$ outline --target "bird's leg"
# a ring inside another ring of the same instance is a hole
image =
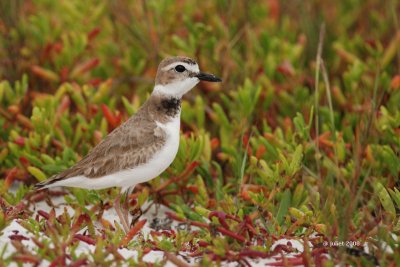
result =
[[[114,202],[115,209],[122,225],[124,229],[125,233],[128,233],[129,229],[127,221],[123,215],[121,209],[120,201],[121,197],[121,192],[120,192]]]
[[[129,217],[129,209],[130,205],[129,200],[130,202],[129,197],[130,191],[129,189],[125,191],[125,197],[123,205],[123,212],[124,212],[123,214],[128,227],[129,228],[130,228]]]
[[[121,192],[124,192],[125,194],[123,206],[123,213],[124,219],[129,230],[130,228],[129,215],[130,201],[129,196],[132,191],[133,191],[134,187],[135,186],[130,186],[132,187],[127,187],[121,188]]]

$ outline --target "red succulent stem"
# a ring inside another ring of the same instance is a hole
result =
[[[303,258],[284,258],[280,261],[268,263],[270,267],[271,266],[291,266],[304,265],[304,263]]]
[[[184,218],[181,218],[175,214],[170,212],[166,212],[166,215],[172,219],[177,221],[189,223],[190,225],[195,226],[202,228],[210,229],[212,227],[211,226],[205,223],[194,221],[189,220]],[[246,240],[246,238],[244,236],[240,235],[222,227],[217,227],[216,230],[222,234],[228,236],[237,240],[241,242],[245,242]]]
[[[196,243],[201,247],[206,247],[210,244],[208,242],[201,240]]]
[[[89,60],[81,65],[79,69],[79,74],[82,74],[89,71],[90,70],[96,67],[100,62],[101,61],[97,58]]]
[[[143,227],[147,221],[148,220],[144,219],[140,221],[139,221],[134,225],[122,240],[120,243],[121,248],[122,247],[127,245],[132,239]]]
[[[101,108],[105,117],[107,121],[113,129],[117,127],[118,125],[118,120],[117,118],[112,112],[107,105],[103,104],[102,103]]]
[[[10,235],[9,238],[11,240],[20,241],[24,240],[28,240],[30,239],[22,235],[16,234],[12,234],[14,235]]]
[[[229,230],[230,229],[229,226],[226,221],[226,217],[227,217],[225,213],[220,211],[211,211],[208,217],[211,221],[213,217],[217,217],[220,224],[225,228]]]
[[[50,216],[48,215],[50,214],[42,210],[38,210],[38,214],[47,220],[48,220]]]
[[[7,189],[12,183],[13,182],[18,171],[17,167],[15,167],[11,169],[8,173],[5,179],[5,188]]]
[[[80,234],[75,234],[74,237],[74,239],[85,242],[86,243],[91,245],[95,245],[96,244],[96,240],[95,240],[89,236]]]
[[[245,249],[240,252],[239,251],[239,256],[242,257],[259,258],[269,258],[273,255],[270,253],[259,251],[252,250],[248,249]]]
[[[87,34],[88,41],[91,42],[101,31],[102,30],[98,27],[95,28]]]
[[[79,259],[74,262],[73,262],[70,264],[69,265],[70,267],[74,267],[87,266],[88,264],[88,260],[85,258],[81,259]]]
[[[16,144],[20,146],[21,147],[23,147],[25,144],[25,138],[23,137],[19,137],[13,142]]]
[[[221,233],[226,235],[237,240],[241,242],[245,242],[246,240],[246,238],[241,235],[235,233],[231,231],[221,227],[217,227],[216,229]]]
[[[86,223],[90,222],[90,217],[86,214],[81,214],[73,225],[72,224],[71,230],[74,232],[78,231],[81,227],[81,226],[85,221]]]
[[[35,264],[39,264],[41,261],[42,260],[38,257],[33,255],[27,254],[23,254],[25,255],[17,255],[13,256],[13,259],[18,262],[29,263]]]

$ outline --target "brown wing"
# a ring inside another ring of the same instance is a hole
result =
[[[121,170],[137,166],[145,162],[164,144],[165,140],[164,136],[155,135],[155,131],[158,126],[153,122],[147,122],[143,121],[140,126],[135,123],[132,125],[126,123],[106,137],[103,141],[96,146],[90,153],[74,166],[58,175],[54,178],[67,178],[79,175],[83,175],[90,178],[95,178],[110,174]]]
[[[136,114],[112,132],[102,141],[89,152],[85,157],[72,167],[50,178],[50,179],[36,185],[39,188],[57,181],[76,176],[82,175],[93,179],[117,172],[121,170],[134,167],[144,163],[150,159],[158,149],[165,144],[165,135],[164,131],[160,129],[154,121],[142,116]]]

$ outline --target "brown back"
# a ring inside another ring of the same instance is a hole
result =
[[[133,168],[146,162],[166,143],[166,135],[164,131],[158,127],[155,121],[162,123],[166,123],[179,114],[180,110],[180,100],[174,98],[166,99],[158,95],[152,95],[134,115],[124,123],[113,131],[95,147],[80,161],[77,164],[46,181],[42,185],[50,184],[63,179],[82,175],[91,178],[96,178],[107,175],[126,169]]]

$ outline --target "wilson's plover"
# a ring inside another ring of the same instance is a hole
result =
[[[60,186],[75,187],[89,189],[102,189],[112,187],[121,187],[121,192],[115,202],[115,207],[124,229],[127,233],[129,229],[127,208],[123,208],[123,214],[120,205],[120,197],[124,192],[127,196],[136,184],[148,181],[160,175],[173,161],[177,153],[179,145],[181,102],[182,96],[192,89],[199,81],[221,82],[221,79],[211,74],[200,72],[198,64],[192,59],[185,57],[173,57],[163,60],[159,65],[155,81],[155,86],[150,97],[131,118],[115,129],[86,155],[83,159],[70,168],[58,174],[43,182],[36,184],[35,187],[40,189]]]

